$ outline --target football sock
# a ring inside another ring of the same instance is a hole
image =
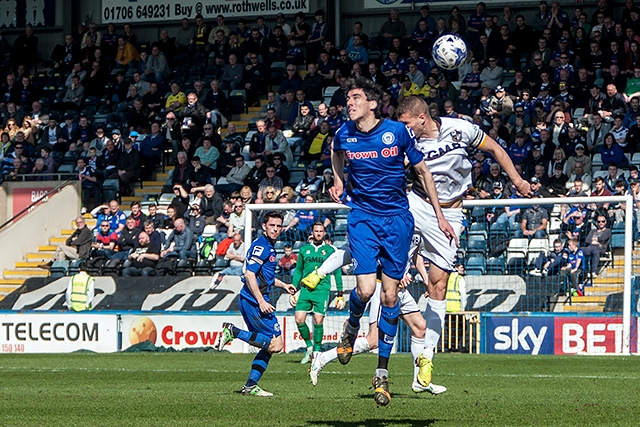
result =
[[[322,361],[326,364],[338,358],[337,351],[337,347],[335,347],[325,352],[321,353],[320,357],[321,357]],[[357,339],[356,342],[357,344]]]
[[[332,273],[342,267],[342,266],[351,262],[350,251],[347,258],[347,255],[346,251],[342,249],[339,249],[334,252],[318,267],[317,272],[320,277],[324,277]]]
[[[388,370],[385,368],[377,368],[376,371],[375,375],[379,377],[387,377],[388,379]]]
[[[368,341],[366,337],[360,337],[356,339],[356,340],[353,347],[353,353],[354,355],[362,353],[369,351],[369,345]]]
[[[324,328],[322,323],[320,324],[314,324],[313,331],[313,350],[316,351],[321,351],[322,349],[323,334]],[[307,347],[309,347],[309,344],[307,344]]]
[[[378,368],[385,369],[387,368],[388,361],[392,348],[393,347],[398,326],[398,318],[400,307],[399,302],[395,302],[397,303],[392,307],[381,306],[381,312],[378,324],[379,331],[378,344],[379,361]]]
[[[412,358],[414,362],[414,377],[413,381],[417,383],[417,376],[420,368],[415,365],[415,361],[422,352],[424,347],[424,338],[418,338],[411,336],[411,350]]]
[[[446,311],[446,300],[435,300],[427,297],[427,303],[425,313],[426,324],[425,345],[424,350],[422,354],[430,360],[433,360],[434,351],[440,338],[442,329],[444,324],[444,319]]]
[[[350,332],[357,331],[360,325],[360,319],[364,312],[366,306],[366,302],[363,302],[358,296],[355,288],[353,288],[350,294],[349,303],[349,307],[350,313],[348,325],[351,326]]]
[[[252,333],[238,328],[234,326],[233,329],[233,335],[237,338],[254,346],[265,350],[269,348],[271,342],[271,338],[263,334],[257,333]]]
[[[302,339],[304,340],[307,348],[309,348],[312,346],[311,335],[309,328],[306,322],[302,322],[304,323],[297,324],[298,329]]]
[[[252,363],[251,370],[247,381],[245,386],[250,387],[256,385],[260,379],[267,367],[272,354],[262,348],[256,355]]]

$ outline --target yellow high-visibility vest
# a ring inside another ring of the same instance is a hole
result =
[[[447,284],[446,301],[446,312],[450,313],[461,312],[461,297],[459,289],[459,284],[462,277],[459,273],[455,272],[450,274]]]
[[[89,285],[93,278],[85,272],[80,272],[72,277],[71,309],[75,311],[83,311],[87,309],[87,294],[89,289]]]

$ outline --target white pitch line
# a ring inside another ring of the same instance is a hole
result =
[[[102,368],[98,367],[84,368],[77,367],[48,369],[44,368],[6,367],[1,367],[0,372],[148,372],[152,373],[173,372],[189,373],[189,372],[228,373],[246,373],[246,370],[210,369],[144,369],[122,368]],[[590,379],[617,380],[621,379],[630,380],[639,380],[640,376],[635,376],[621,375],[617,376],[611,375],[578,375],[556,374],[503,374],[499,373],[485,374],[445,373],[438,372],[437,376],[457,377],[509,378],[572,379]],[[346,376],[347,375],[356,375],[356,372],[344,371],[331,371],[323,370],[321,376],[330,375]],[[269,369],[269,372],[275,374],[300,374],[305,372],[297,370],[285,370]],[[398,377],[412,376],[412,373],[397,372],[392,375]]]

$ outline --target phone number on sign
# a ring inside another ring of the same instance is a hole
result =
[[[25,348],[24,344],[2,344],[1,348],[0,349],[2,353],[24,353],[25,349]]]
[[[106,21],[112,20],[129,19],[138,18],[136,19],[149,18],[151,19],[156,18],[169,18],[171,9],[169,4],[163,5],[153,4],[155,5],[146,5],[134,7],[132,6],[116,6],[103,8],[103,19]]]

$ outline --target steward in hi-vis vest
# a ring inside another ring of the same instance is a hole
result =
[[[92,310],[92,302],[94,295],[94,285],[96,280],[86,272],[86,267],[83,263],[80,267],[80,272],[70,278],[66,293],[66,305],[72,310],[77,311]]]

